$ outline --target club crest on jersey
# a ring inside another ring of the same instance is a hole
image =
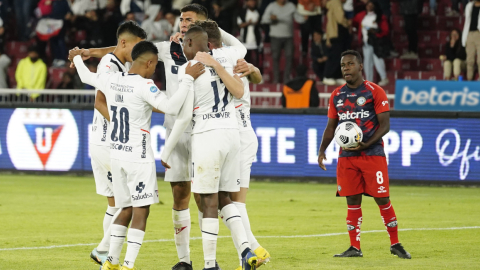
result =
[[[150,92],[155,93],[159,90],[158,89],[156,86],[151,86],[150,88]]]
[[[362,106],[366,103],[366,98],[362,96],[356,99],[358,100],[356,101],[357,105]]]
[[[67,109],[16,109],[13,113],[8,124],[7,131],[7,146],[12,162],[16,169],[23,170],[44,170],[67,171],[71,168],[77,156],[79,142],[77,125],[72,113]]]

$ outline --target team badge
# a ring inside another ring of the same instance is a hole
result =
[[[340,190],[342,189],[340,185],[338,187],[338,191],[342,191]]]
[[[158,90],[159,89],[155,86],[151,86],[150,89],[150,90],[152,93],[156,93]]]
[[[362,96],[358,98],[356,102],[358,104],[356,105],[363,106],[366,102],[366,101],[365,97]]]
[[[7,127],[7,146],[10,158],[16,169],[25,170],[67,171],[70,170],[76,159],[79,146],[79,135],[77,125],[75,119],[69,109],[23,109],[16,109],[12,114]]]

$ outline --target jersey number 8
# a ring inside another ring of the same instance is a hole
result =
[[[117,119],[117,106],[111,106],[111,110],[113,113],[111,121],[113,121],[113,126],[111,136],[111,140],[115,142],[119,140],[122,143],[127,143],[129,140],[129,112],[127,108],[123,107],[121,107],[119,113],[119,118],[121,119]],[[117,138],[117,131],[120,126],[120,130]]]

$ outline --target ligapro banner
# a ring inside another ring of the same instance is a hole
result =
[[[476,81],[427,81],[405,80],[397,80],[395,92],[395,110],[437,111],[480,111],[480,82]]]
[[[390,179],[465,181],[480,181],[480,119],[401,118],[393,117],[391,121],[391,130],[384,138],[385,151],[388,156]],[[39,171],[91,171],[91,167],[88,140],[93,111],[58,109],[21,109],[0,109],[0,169],[34,170]],[[317,152],[327,120],[326,115],[254,114],[250,117],[259,142],[257,157],[252,168],[252,175],[264,176],[313,177],[335,177],[338,158],[338,145],[332,142],[327,151],[326,171],[321,170],[317,163]],[[165,140],[166,132],[162,125],[164,115],[154,113],[152,117],[152,125],[150,132],[153,150],[158,172],[164,172],[164,167],[159,163]]]

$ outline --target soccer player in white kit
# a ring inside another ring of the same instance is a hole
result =
[[[102,266],[107,258],[110,241],[110,232],[109,228],[116,216],[115,214],[119,212],[119,208],[115,206],[110,160],[110,149],[109,122],[97,109],[94,109],[94,113],[91,131],[89,141],[89,149],[91,157],[91,163],[95,181],[97,194],[107,197],[108,205],[103,221],[104,237],[97,247],[94,248],[90,255],[91,259]],[[146,38],[146,33],[138,24],[132,21],[128,21],[120,25],[117,30],[117,37],[118,43],[115,51],[104,56],[101,60],[97,67],[97,74],[101,74],[111,72],[127,72],[131,61],[131,52],[134,45]]]
[[[266,263],[270,260],[270,255],[268,251],[260,245],[252,233],[245,203],[250,180],[251,167],[256,155],[258,147],[258,142],[257,137],[251,125],[250,118],[250,92],[249,81],[259,84],[262,80],[262,76],[259,69],[248,63],[243,59],[238,59],[234,71],[236,73],[243,73],[241,76],[244,86],[244,95],[238,98],[234,96],[234,102],[240,137],[240,156],[239,160],[240,170],[240,191],[230,193],[233,203],[237,208],[239,212],[252,249],[258,257],[257,266],[258,267]],[[206,21],[197,21],[193,25],[201,27],[207,32],[210,49],[215,50],[223,47],[221,36],[218,26],[214,21],[208,20]],[[198,205],[199,196],[195,193],[195,198]],[[241,253],[239,252],[240,265],[242,260]],[[235,246],[238,252],[238,243],[234,242]],[[241,266],[237,270],[241,270]],[[201,209],[201,204],[198,208]],[[226,219],[222,218],[223,222]]]
[[[181,136],[180,142],[176,145],[173,151],[171,163],[173,165],[171,169],[167,169],[165,173],[165,181],[170,182],[173,196],[173,202],[172,216],[174,227],[174,237],[179,261],[171,270],[192,270],[189,245],[191,225],[191,219],[189,205],[191,190],[191,162],[190,158],[191,144],[191,128],[187,128]],[[159,42],[155,44],[159,51],[158,60],[163,62],[165,66],[166,88],[166,93],[169,97],[174,94],[178,87],[178,68],[187,62],[181,46],[181,45],[175,42]],[[197,4],[189,4],[181,9],[180,26],[180,36],[183,36],[187,31],[189,26],[196,21],[201,20],[206,20],[208,17],[208,12],[206,8]],[[246,49],[241,42],[233,36],[221,30],[223,44],[232,46],[245,51],[242,57],[246,54]],[[101,48],[85,50],[82,56],[86,59],[91,56],[94,57],[101,57],[115,49],[115,47],[110,47],[106,48]],[[164,126],[167,131],[167,141],[170,134],[176,117],[165,115],[165,119]],[[71,59],[75,49],[70,50],[69,60]]]
[[[151,126],[152,107],[167,114],[177,114],[185,99],[190,88],[189,84],[184,84],[170,99],[156,87],[152,80],[144,79],[153,75],[158,61],[157,57],[158,51],[155,45],[151,42],[143,41],[136,44],[132,51],[133,63],[129,73],[109,73],[98,75],[88,71],[80,56],[75,56],[74,61],[80,76],[83,82],[104,90],[109,110],[109,114],[111,129],[110,137],[112,141],[110,147],[112,174],[115,179],[113,186],[116,205],[123,208],[111,227],[111,239],[108,259],[101,268],[105,270],[112,270],[119,269],[119,259],[125,237],[127,237],[127,250],[122,270],[132,270],[144,237],[147,219],[150,205],[158,202],[158,189],[156,179],[156,171],[149,130]],[[194,78],[198,77],[203,71],[203,65],[189,66],[186,71]],[[127,236],[127,228],[131,219],[132,223]]]
[[[233,67],[239,57],[237,51],[226,48],[221,48],[211,52],[214,56],[209,58],[205,57],[205,64],[210,66],[204,74],[200,76],[194,84],[194,97],[188,96],[172,130],[171,137],[167,142],[162,157],[162,164],[167,167],[172,149],[179,139],[179,135],[190,125],[192,125],[192,153],[193,175],[192,192],[200,194],[203,213],[201,225],[205,265],[203,270],[215,270],[220,269],[215,265],[217,239],[219,230],[218,215],[219,209],[237,242],[242,254],[242,269],[256,269],[257,256],[251,251],[239,212],[230,200],[229,193],[239,191],[239,135],[232,94],[238,97],[243,95],[243,84],[237,75],[233,76]],[[208,52],[208,35],[201,27],[195,26],[188,30],[183,43],[185,56],[191,61],[198,52]],[[186,64],[179,68],[180,87],[191,82],[191,78],[187,75],[183,75]]]

